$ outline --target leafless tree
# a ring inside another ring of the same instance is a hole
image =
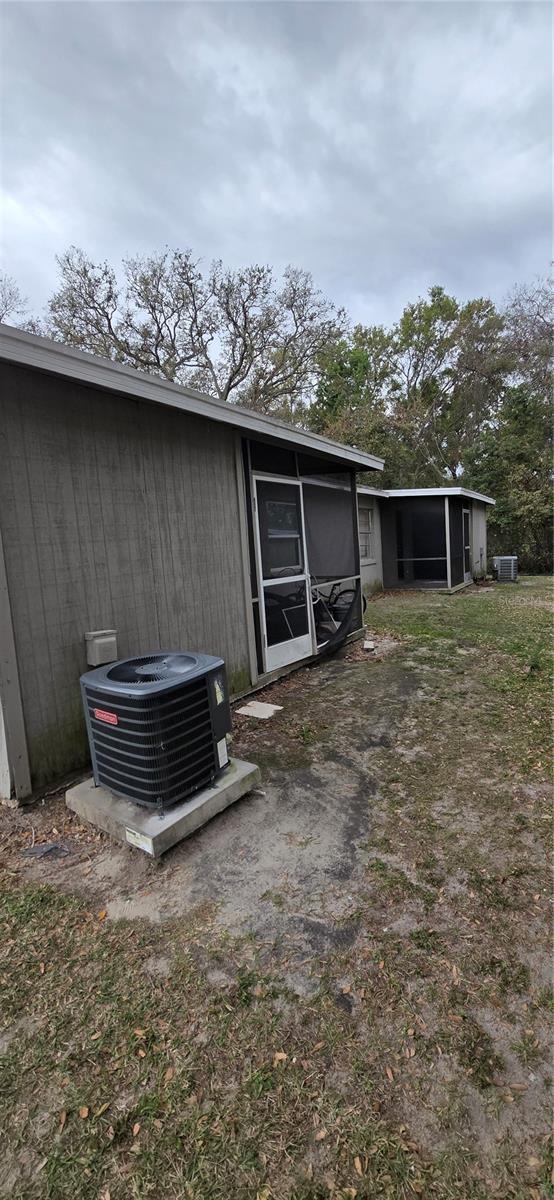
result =
[[[316,360],[325,345],[345,328],[346,317],[323,297],[307,272],[288,267],[279,285],[270,267],[254,265],[237,271],[226,270],[218,260],[205,271],[190,251],[170,251],[124,260],[120,281],[110,263],[94,264],[81,250],[71,247],[59,260],[60,286],[49,303],[48,328],[51,336],[68,344],[214,394],[223,400],[235,400],[259,410],[297,419],[311,388]]]
[[[529,284],[516,286],[510,294],[504,316],[507,334],[514,358],[516,374],[530,383],[544,395],[551,395],[554,358],[554,280],[552,275],[539,277]]]
[[[6,323],[17,324],[16,318],[23,318],[27,312],[28,307],[27,302],[22,295],[16,282],[13,278],[0,271],[0,321]]]

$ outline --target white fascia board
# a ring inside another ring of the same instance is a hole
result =
[[[364,485],[357,485],[357,490],[358,494],[374,496],[382,498],[387,498],[389,494],[386,490],[372,488],[368,486]]]
[[[452,488],[432,488],[410,489],[391,489],[386,492],[386,496],[401,498],[405,497],[448,496],[461,496],[476,500],[489,505],[495,505],[495,500],[490,497],[481,494],[461,487],[454,487]]]
[[[73,348],[0,323],[0,359],[60,376],[147,402],[159,404],[237,428],[252,435],[290,444],[298,450],[324,455],[343,462],[347,468],[358,470],[383,470],[384,459],[289,425],[274,418],[219,399]]]

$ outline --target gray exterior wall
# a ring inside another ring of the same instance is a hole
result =
[[[122,658],[161,648],[193,649],[221,655],[226,661],[231,691],[243,690],[250,682],[235,451],[237,434],[221,425],[15,366],[0,363],[0,519],[33,783],[34,787],[86,762],[87,752],[78,682],[86,666],[83,632],[110,626],[118,630],[118,656]]]
[[[381,503],[377,497],[358,492],[358,508],[369,505],[373,506],[373,554],[371,558],[360,558],[361,580],[363,591],[368,592],[382,588],[383,582],[381,515]]]
[[[479,501],[471,500],[471,536],[472,558],[472,569],[474,578],[482,578],[486,575],[487,563],[487,527],[486,522],[487,506]]]

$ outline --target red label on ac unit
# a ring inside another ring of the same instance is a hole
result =
[[[93,714],[95,718],[111,725],[118,725],[118,717],[116,713],[111,712],[95,708]]]

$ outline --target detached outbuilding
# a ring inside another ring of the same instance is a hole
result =
[[[491,498],[461,487],[380,490],[359,486],[358,494],[362,585],[367,588],[381,585],[385,588],[426,588],[454,591],[486,575],[487,553],[486,510],[496,502]]]
[[[223,657],[232,694],[240,695],[295,663],[317,655],[362,625],[356,472],[382,471],[382,460],[263,415],[3,325],[0,336],[0,798],[25,797],[34,788],[83,765],[89,756],[78,681],[87,666],[85,634],[108,629],[119,659],[162,649],[189,649]]]

